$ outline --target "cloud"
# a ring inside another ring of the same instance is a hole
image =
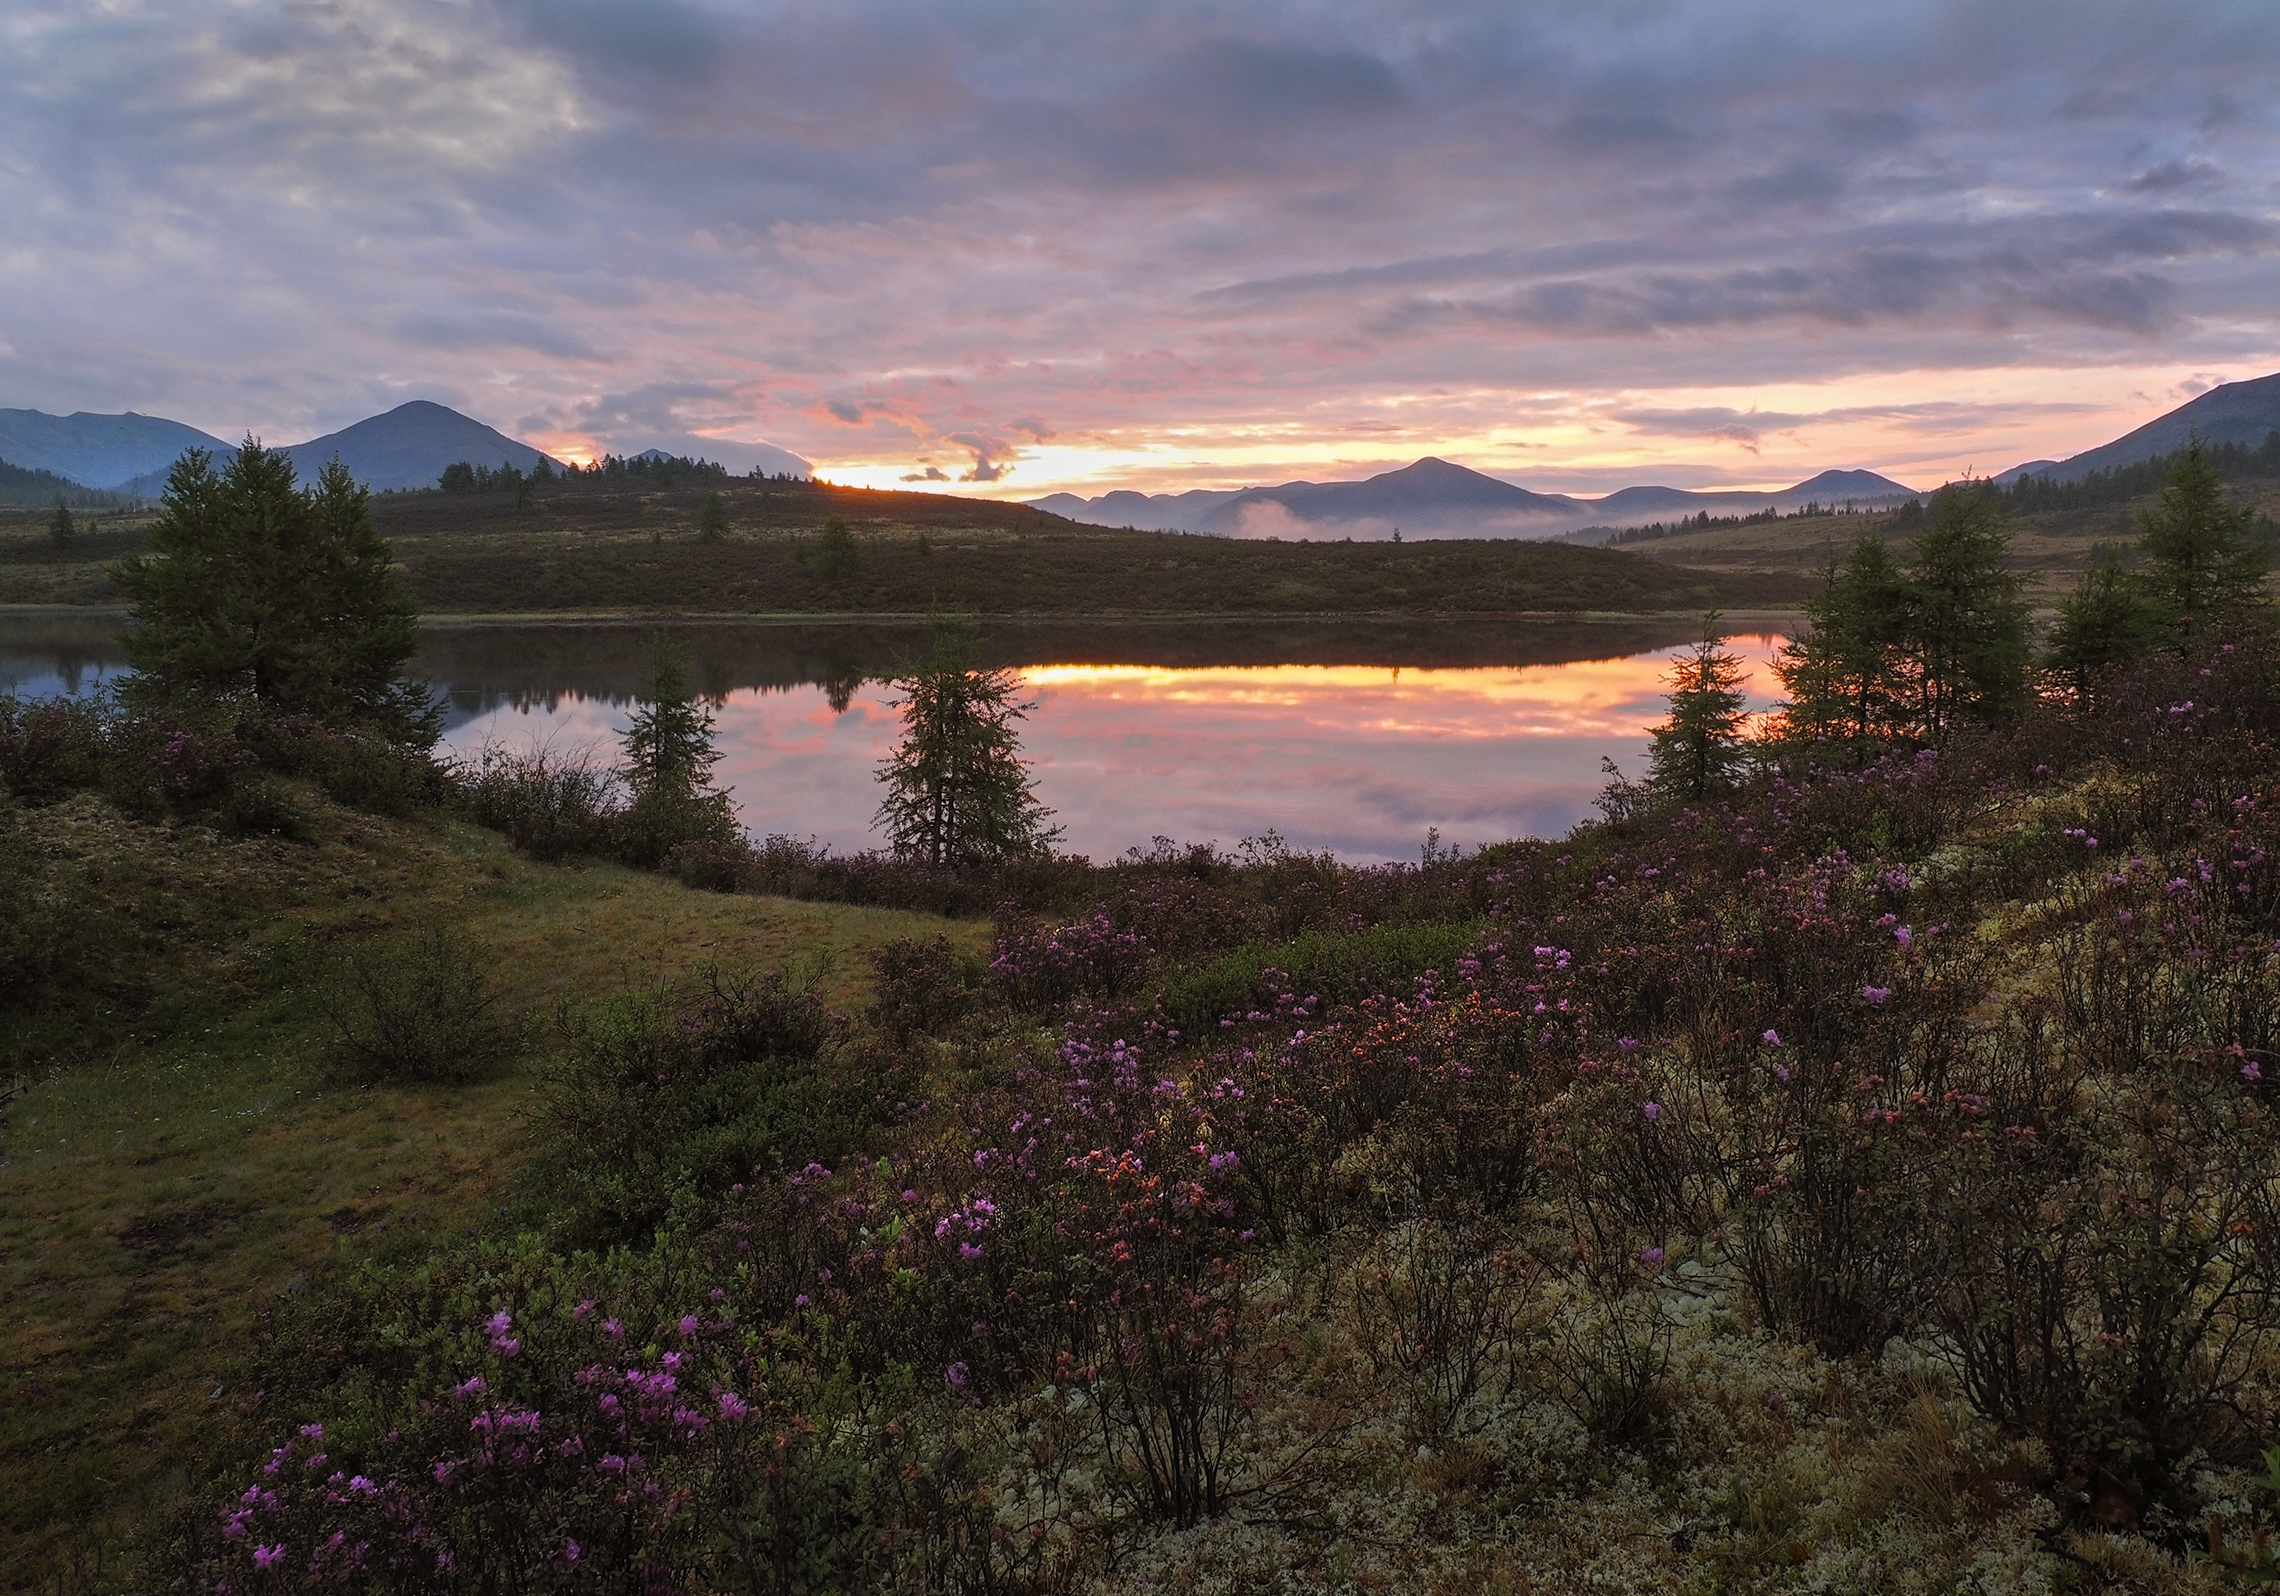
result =
[[[2029,400],[1939,417],[1852,403],[1877,388],[1986,392],[1974,372],[2120,372],[2102,392],[2168,392],[2186,371],[2267,369],[2280,347],[2275,201],[2243,176],[2280,169],[2280,126],[2257,114],[2280,62],[2280,7],[2235,0],[2165,10],[2106,0],[2053,9],[1995,0],[1852,8],[1792,0],[1674,0],[1586,9],[1544,0],[1262,0],[1234,9],[1167,0],[993,0],[979,6],[809,0],[374,0],[277,8],[223,0],[28,0],[0,27],[0,204],[12,220],[0,280],[11,313],[0,375],[12,404],[170,413],[221,435],[305,436],[422,390],[623,448],[773,446],[887,479],[930,468],[982,488],[1096,457],[1126,471],[1221,483],[1348,458],[1356,431],[1422,455],[1453,429],[1542,428],[1548,465],[1598,472],[1579,417],[1723,462],[1846,425],[1933,450],[2015,424],[2073,425]],[[1610,393],[1626,414],[1732,411],[1667,432],[1603,414]],[[1816,384],[1844,397],[1783,428]]]
[[[2224,175],[2208,162],[2174,159],[2148,169],[2122,185],[2125,191],[2135,193],[2162,193],[2220,182]]]

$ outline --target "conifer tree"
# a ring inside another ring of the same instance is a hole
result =
[[[714,491],[708,495],[699,517],[700,542],[716,545],[724,540],[729,529],[729,518],[725,498],[720,492]]]
[[[1967,480],[1944,487],[1934,496],[1926,528],[1917,539],[1910,577],[1905,628],[1915,689],[1914,732],[1925,741],[1943,743],[1964,719],[1991,724],[2016,719],[2027,707],[2028,611],[2021,597],[2022,579],[2006,565],[2011,535],[2000,496],[1988,483]]]
[[[1053,813],[1036,799],[1014,726],[1031,706],[1015,701],[1015,679],[1009,671],[980,669],[975,662],[975,637],[963,620],[937,619],[933,624],[933,655],[927,665],[892,683],[899,691],[904,737],[877,775],[888,790],[873,824],[886,832],[894,853],[940,867],[1046,852],[1061,830],[1044,824]]]
[[[2204,635],[2213,623],[2268,604],[2265,551],[2250,539],[2257,512],[2251,507],[2228,508],[2220,479],[2204,445],[2195,435],[2178,455],[2161,490],[2159,507],[2143,515],[2141,545],[2150,562],[2145,581],[2150,593],[2166,607],[2181,640]]]
[[[632,795],[626,852],[630,863],[653,867],[676,844],[697,840],[730,841],[736,834],[730,789],[714,788],[712,770],[722,757],[715,740],[716,719],[712,710],[692,689],[683,657],[661,638],[653,646],[652,679],[620,742],[624,760],[621,770]]]
[[[51,539],[57,546],[68,546],[76,540],[79,528],[64,497],[60,494],[56,497],[55,506],[49,528]]]
[[[1744,760],[1742,667],[1739,657],[1722,649],[1714,611],[1706,617],[1703,637],[1691,653],[1672,660],[1668,719],[1653,731],[1650,781],[1661,790],[1698,802],[1712,790],[1729,785]]]
[[[146,553],[123,562],[113,573],[130,597],[129,696],[145,702],[246,696],[283,712],[308,714],[334,725],[363,725],[419,746],[432,745],[440,729],[440,711],[425,688],[399,678],[416,645],[416,607],[369,515],[369,496],[336,458],[324,468],[314,489],[300,489],[289,457],[250,438],[220,473],[206,450],[188,450],[171,469]]]
[[[2148,656],[2161,645],[2168,628],[2164,608],[2147,594],[2123,567],[2118,556],[2109,548],[2060,604],[2043,659],[2043,669],[2085,706],[2095,703],[2102,680]]]

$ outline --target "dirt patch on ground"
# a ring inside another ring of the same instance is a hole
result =
[[[214,1238],[237,1227],[251,1210],[242,1206],[225,1204],[183,1204],[153,1210],[129,1222],[115,1234],[120,1244],[146,1266],[166,1263],[201,1252]]]

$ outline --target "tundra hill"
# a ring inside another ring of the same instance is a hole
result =
[[[1999,481],[2030,474],[2069,483],[2095,472],[2132,464],[2154,456],[2175,453],[2196,435],[2205,445],[2238,444],[2257,448],[2273,431],[2280,431],[2280,372],[2254,379],[2218,385],[2173,410],[2108,443],[2055,462],[2032,462],[2003,473]]]
[[[539,487],[523,509],[513,493],[380,495],[373,508],[428,614],[594,613],[921,614],[938,607],[1002,616],[1430,613],[1659,612],[1789,605],[1806,590],[1796,579],[1735,572],[1703,576],[1625,552],[1499,541],[1393,544],[1252,541],[1088,527],[1021,505],[912,492],[885,492],[798,481],[759,481],[696,474],[661,484],[655,478],[581,479]],[[851,568],[835,573],[819,539],[825,519],[843,516],[855,537]],[[720,543],[703,543],[697,523],[709,493],[725,499],[730,531]]]

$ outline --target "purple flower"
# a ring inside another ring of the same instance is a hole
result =
[[[605,1321],[602,1327],[605,1334],[613,1338],[622,1338],[624,1334],[624,1327],[622,1322],[614,1317]]]
[[[321,1441],[324,1435],[324,1426],[320,1423],[312,1423],[301,1427],[300,1434],[311,1441]]]
[[[945,1384],[954,1389],[963,1389],[968,1385],[970,1371],[967,1362],[959,1361],[948,1366],[944,1374]]]
[[[1872,1004],[1881,1004],[1888,1000],[1891,995],[1890,989],[1873,986],[1865,986],[1861,992],[1862,998]]]
[[[1636,1039],[1629,1037],[1618,1038],[1617,1047],[1624,1053],[1628,1054],[1638,1052],[1641,1045]]]
[[[806,1294],[802,1293],[795,1297],[795,1307],[804,1308],[810,1306],[810,1297]]]
[[[2259,1081],[2262,1075],[2260,1064],[2254,1060],[2249,1060],[2242,1065],[2239,1072],[2243,1079],[2253,1082]]]
[[[566,1538],[563,1553],[564,1560],[569,1563],[574,1564],[579,1560],[581,1553],[579,1543],[573,1538]]]
[[[1646,1119],[1651,1123],[1659,1121],[1663,1113],[1663,1108],[1659,1103],[1650,1100],[1644,1104],[1643,1112]]]
[[[685,1316],[679,1321],[678,1330],[680,1335],[686,1338],[696,1335],[699,1325],[699,1321],[694,1315]]]
[[[977,1260],[983,1256],[983,1249],[979,1246],[969,1242],[961,1242],[959,1250],[961,1258],[969,1262]]]
[[[1905,948],[1909,946],[1912,941],[1912,934],[1910,928],[1904,925],[1895,927],[1894,934],[1896,941],[1900,947]]]
[[[732,1423],[741,1422],[750,1412],[749,1405],[732,1391],[723,1391],[719,1397],[718,1403],[720,1416],[723,1422]]]
[[[1658,1245],[1644,1250],[1639,1256],[1641,1263],[1651,1267],[1660,1267],[1666,1258],[1665,1250]]]
[[[510,1313],[501,1309],[488,1322],[487,1328],[494,1337],[503,1335],[512,1328],[513,1321]]]
[[[573,1319],[581,1322],[593,1312],[596,1306],[594,1300],[588,1299],[579,1301],[573,1311]]]
[[[256,1568],[267,1569],[280,1561],[285,1556],[286,1548],[282,1542],[274,1545],[257,1545],[254,1549],[253,1556]]]
[[[1776,1030],[1770,1028],[1763,1032],[1762,1041],[1769,1046],[1782,1046],[1781,1040]]]
[[[481,1395],[487,1387],[484,1379],[479,1375],[471,1378],[462,1384],[454,1388],[454,1394],[462,1398],[471,1398]]]

